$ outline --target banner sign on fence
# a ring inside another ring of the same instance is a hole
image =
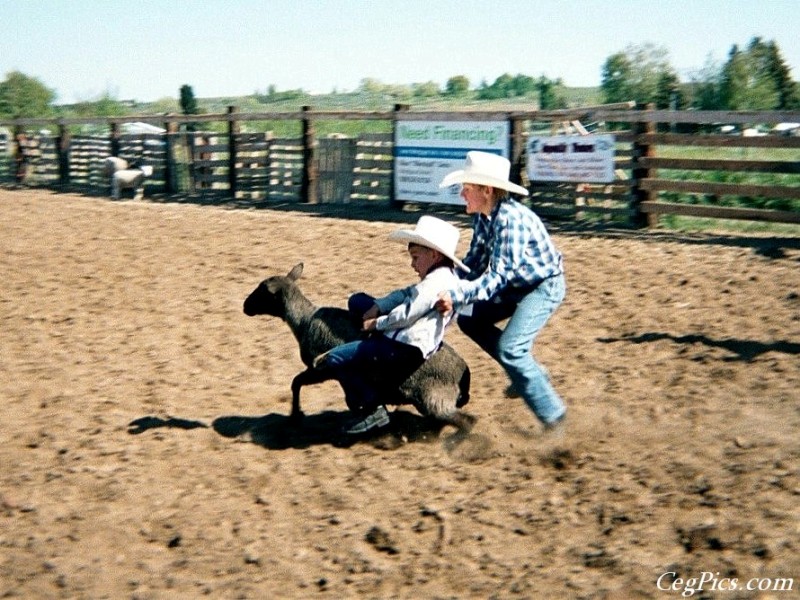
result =
[[[612,182],[615,176],[614,157],[615,144],[613,135],[601,135],[547,136],[530,136],[527,143],[527,173],[530,181],[599,182]]]
[[[449,204],[463,204],[458,188],[439,189],[438,185],[447,173],[462,168],[468,151],[475,150],[491,152],[508,157],[509,125],[508,121],[410,121],[400,120],[395,128],[394,153],[395,199],[402,201],[427,202]]]

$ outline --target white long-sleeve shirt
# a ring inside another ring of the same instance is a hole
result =
[[[458,285],[458,278],[452,269],[445,267],[439,267],[430,272],[417,284],[396,290],[381,298],[374,300],[381,315],[376,320],[376,329],[392,339],[418,347],[426,359],[435,352],[443,341],[445,330],[453,316],[453,312],[443,315],[433,307],[441,292],[447,291]]]

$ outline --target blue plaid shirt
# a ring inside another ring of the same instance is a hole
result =
[[[450,291],[454,306],[458,307],[478,301],[487,301],[506,288],[529,288],[550,277],[563,273],[563,260],[539,217],[532,210],[515,200],[508,197],[497,204],[489,217],[478,212],[473,219],[473,237],[467,254],[463,261],[470,269],[470,273],[459,272],[459,276],[463,278],[456,289]]]

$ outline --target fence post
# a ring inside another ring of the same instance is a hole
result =
[[[658,219],[654,215],[642,212],[640,208],[642,202],[655,200],[655,194],[642,188],[642,180],[656,175],[654,170],[641,166],[640,159],[655,156],[655,148],[647,141],[640,137],[644,135],[654,134],[656,130],[655,123],[651,122],[637,121],[634,125],[635,138],[632,146],[631,193],[631,224],[637,227],[641,227],[654,225]],[[653,110],[655,105],[651,103],[646,105],[645,110]]]
[[[175,148],[178,129],[178,124],[173,121],[168,121],[164,123],[165,133],[165,150],[164,171],[165,193],[169,194],[173,194],[177,192],[177,166]]]
[[[524,131],[524,118],[515,116],[510,116],[510,160],[511,164],[510,175],[510,181],[517,183],[522,186],[522,174],[524,170],[524,166],[523,159],[525,146]]]
[[[110,134],[110,150],[111,156],[119,156],[121,147],[120,140],[120,124],[117,122],[111,122],[110,125],[111,129]]]
[[[302,176],[300,200],[305,203],[316,204],[318,200],[318,169],[316,161],[316,156],[315,145],[316,147],[314,124],[310,116],[303,118],[302,123],[303,163],[303,172]],[[312,106],[302,106],[302,113],[310,113],[312,110]]]
[[[68,185],[70,182],[70,147],[71,143],[70,134],[67,126],[63,123],[58,123],[58,135],[56,143],[58,158],[58,162],[59,180],[61,185]]]
[[[391,163],[392,169],[389,185],[389,195],[390,207],[395,208],[402,209],[406,202],[396,199],[396,187],[395,183],[396,173],[396,164],[397,156],[394,147],[397,137],[396,133],[398,125],[397,113],[410,111],[410,105],[398,103],[394,105],[394,112],[391,126],[392,142],[393,146]]]
[[[235,118],[235,114],[238,109],[234,106],[229,106],[227,111],[229,116],[228,121],[228,145],[229,149],[228,172],[228,179],[230,194],[231,198],[235,199],[238,185],[237,176],[237,144],[236,137],[239,132],[239,122]]]

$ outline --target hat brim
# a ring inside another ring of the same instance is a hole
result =
[[[403,243],[412,243],[436,250],[454,262],[458,268],[466,272],[470,272],[470,269],[460,260],[448,251],[420,235],[411,230],[398,230],[393,232],[389,235],[389,239],[395,241]]]
[[[529,193],[526,188],[508,181],[481,174],[468,173],[464,170],[457,170],[446,175],[439,185],[439,188],[445,188],[457,184],[462,184],[466,183],[489,186],[501,189],[528,197]]]

